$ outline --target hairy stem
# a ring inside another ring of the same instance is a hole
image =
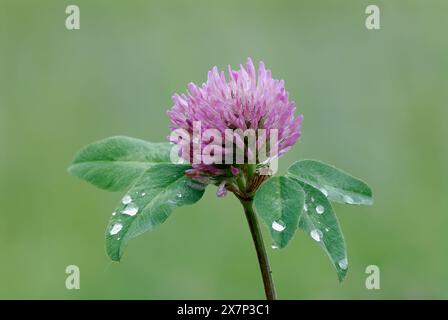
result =
[[[275,288],[272,277],[268,259],[261,232],[255,213],[253,209],[253,201],[251,200],[247,201],[241,200],[249,226],[254,244],[256,249],[259,265],[262,276],[266,298],[269,300],[276,300],[276,295]]]

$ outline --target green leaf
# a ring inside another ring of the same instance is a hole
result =
[[[117,191],[124,190],[131,186],[147,169],[158,163],[170,163],[170,151],[172,146],[168,143],[152,143],[129,137],[117,136],[105,139],[91,144],[83,148],[76,156],[68,171],[72,174],[102,189],[113,191]]]
[[[367,184],[343,171],[324,163],[313,160],[303,160],[295,163],[288,168],[288,175],[301,181],[318,189],[327,196],[329,200],[342,203],[352,204],[369,205],[373,204],[372,192],[370,188]]]
[[[285,247],[295,234],[302,209],[304,205],[304,193],[300,185],[288,177],[281,176],[279,177],[273,177],[266,181],[262,185],[256,193],[254,199],[254,204],[256,212],[263,222],[268,226],[270,233],[275,245],[281,248]]]
[[[111,259],[118,262],[123,254],[123,250],[129,240],[146,231],[151,230],[163,223],[170,215],[174,208],[195,203],[201,198],[204,192],[205,186],[194,181],[184,175],[184,171],[191,167],[187,165],[165,164],[157,164],[152,166],[140,177],[122,200],[115,213],[112,217],[106,231],[106,246],[107,252]]]
[[[301,186],[305,193],[305,202],[304,211],[299,220],[299,228],[303,230],[315,241],[322,247],[329,257],[338,274],[339,281],[342,281],[345,277],[348,267],[346,247],[345,242],[338,220],[332,207],[326,196],[321,192],[313,187],[304,183],[298,182]]]

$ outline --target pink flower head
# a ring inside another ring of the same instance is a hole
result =
[[[175,94],[172,98],[174,105],[168,112],[171,124],[171,130],[183,129],[192,144],[183,144],[180,153],[181,157],[192,163],[193,169],[189,171],[189,175],[218,177],[238,174],[241,163],[229,163],[225,160],[221,163],[209,163],[202,161],[201,156],[203,151],[213,145],[213,155],[223,159],[230,154],[230,159],[234,160],[234,151],[224,144],[228,139],[225,133],[227,129],[244,131],[252,129],[256,132],[256,145],[251,150],[243,136],[235,135],[232,139],[232,145],[244,150],[244,157],[246,161],[250,158],[257,164],[262,163],[255,154],[261,146],[265,145],[270,153],[270,158],[280,156],[289,150],[295,143],[301,135],[300,128],[303,117],[293,115],[296,108],[294,102],[289,100],[288,93],[285,89],[283,80],[277,80],[272,78],[270,70],[266,69],[263,62],[259,63],[258,74],[251,59],[249,57],[245,67],[241,65],[239,70],[232,70],[229,65],[227,79],[224,72],[219,72],[216,66],[209,72],[207,82],[200,87],[191,82],[188,86],[188,94]],[[222,135],[222,141],[205,133],[209,128]],[[270,129],[275,129],[277,138],[274,146],[270,141],[273,130]],[[194,152],[193,144],[200,142],[200,147],[196,147],[199,155]],[[200,135],[194,135],[195,130]],[[175,144],[180,140],[173,140]]]

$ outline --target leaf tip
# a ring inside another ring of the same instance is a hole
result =
[[[342,270],[344,271],[337,272],[338,279],[340,284],[346,279],[347,271],[348,270]]]
[[[67,167],[66,172],[70,174],[71,175],[76,176],[76,173],[75,166],[73,163],[71,164]]]
[[[107,254],[112,261],[115,262],[120,263],[121,261],[122,253],[121,255],[121,250],[116,250],[110,251],[112,250],[106,250],[107,252]]]

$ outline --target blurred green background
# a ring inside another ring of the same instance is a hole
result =
[[[0,260],[0,298],[195,299],[264,298],[255,252],[241,208],[234,196],[216,199],[214,186],[209,188],[203,200],[193,206],[178,209],[162,227],[131,242],[120,264],[110,263],[104,251],[104,231],[108,220],[121,195],[101,191],[67,174],[66,169],[76,151],[87,143],[113,135],[128,135],[152,141],[163,141],[169,132],[166,112],[171,106],[171,94],[184,91],[189,81],[202,83],[211,67],[239,66],[249,56],[265,62],[276,78],[284,79],[291,96],[305,117],[301,142],[279,162],[282,171],[298,158],[314,158],[331,163],[368,181],[376,194],[373,208],[335,205],[348,245],[350,268],[346,281],[340,284],[325,254],[308,235],[298,233],[286,250],[268,250],[279,296],[285,299],[345,298],[364,299],[448,298],[448,242],[446,238],[448,222],[448,150],[446,140],[448,133],[448,40],[448,2],[444,0],[348,1],[209,1],[0,0]],[[364,26],[366,5],[374,3],[381,8],[381,30],[369,31]],[[65,28],[65,7],[70,4],[79,5],[81,13],[81,30],[69,31]],[[81,290],[67,290],[65,268],[72,263],[81,268]],[[365,268],[373,263],[381,269],[381,290],[367,290]]]

